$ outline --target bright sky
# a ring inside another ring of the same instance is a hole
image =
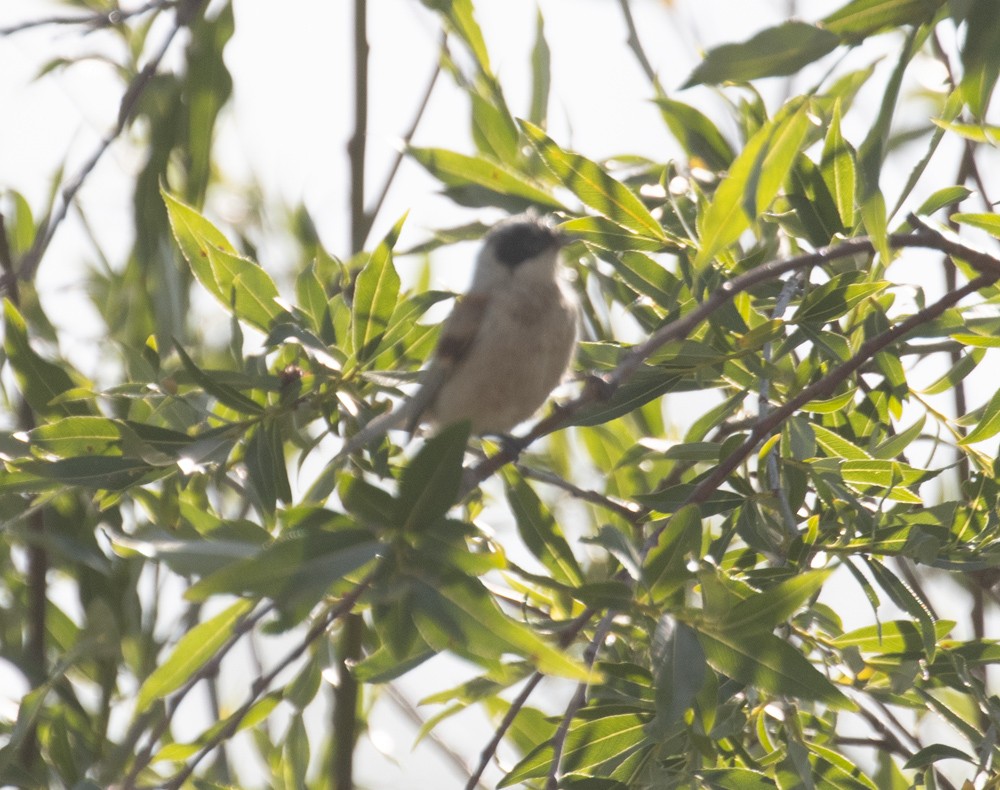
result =
[[[280,4],[236,0],[236,33],[225,54],[235,81],[235,102],[224,118],[218,139],[218,162],[235,183],[258,181],[269,204],[305,202],[329,251],[348,255],[346,141],[352,127],[351,3],[325,0],[286,0]],[[96,59],[33,81],[41,66],[53,58],[107,52],[111,37],[101,32],[82,38],[74,28],[52,27],[0,39],[0,107],[6,108],[0,130],[0,190],[17,189],[36,207],[44,206],[51,176],[64,161],[72,175],[115,121],[122,88],[108,65]],[[550,127],[557,140],[596,159],[626,151],[662,160],[680,154],[649,99],[652,91],[625,43],[626,32],[617,2],[609,0],[545,0],[540,3],[552,52],[553,79]],[[369,14],[372,52],[369,151],[370,185],[374,194],[433,69],[439,28],[417,0],[372,0]],[[633,0],[633,10],[645,49],[668,91],[674,92],[698,61],[699,51],[722,42],[742,40],[787,16],[790,3],[777,0]],[[63,352],[97,376],[101,375],[101,331],[81,292],[81,265],[95,258],[74,217],[62,227],[43,264],[38,282],[51,317],[64,332]],[[427,742],[411,751],[415,731],[385,698],[377,704],[371,738],[359,750],[359,780],[370,786],[437,790],[454,776]],[[510,0],[477,0],[476,7],[494,62],[514,113],[526,113],[530,88],[529,54],[534,43],[536,3]],[[100,164],[79,198],[111,260],[124,256],[132,240],[122,231],[131,206],[130,180],[142,163],[135,148],[118,143]],[[439,186],[416,165],[405,163],[374,230],[376,237],[409,210],[402,248],[420,240],[426,230],[471,220],[437,195]],[[470,151],[467,102],[443,75],[415,143]],[[470,670],[459,662],[441,659],[406,677],[399,686],[412,702],[451,684]],[[437,732],[471,762],[493,730],[475,710],[447,722]],[[434,275],[443,287],[464,288],[469,251],[460,248],[440,255]],[[0,25],[68,10],[45,0],[3,0]],[[831,0],[800,0],[796,16],[813,21],[842,4]],[[710,88],[700,88],[677,95],[705,109],[722,107]],[[239,193],[213,194],[211,211],[222,218],[239,207]],[[281,241],[272,239],[261,247],[263,266],[281,268]],[[857,143],[877,108],[870,106],[871,114],[849,123],[846,132]],[[862,49],[860,66],[868,64],[872,50],[894,51],[895,42],[886,38]],[[773,103],[783,94],[780,80],[760,84]],[[233,684],[234,704],[242,686]],[[165,31],[154,28],[153,41]]]

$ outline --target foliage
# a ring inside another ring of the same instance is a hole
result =
[[[97,386],[52,350],[57,337],[35,292],[49,242],[90,170],[66,179],[63,201],[40,212],[14,191],[5,200],[4,396],[8,405],[0,496],[5,525],[0,615],[3,655],[31,685],[14,718],[1,722],[0,782],[21,787],[216,787],[235,779],[224,744],[248,730],[275,787],[340,786],[365,708],[339,688],[342,730],[309,732],[300,716],[328,693],[320,675],[332,666],[373,695],[443,651],[467,659],[480,675],[425,700],[442,706],[424,730],[475,704],[494,719],[497,736],[467,781],[474,788],[503,738],[520,754],[498,787],[882,788],[995,782],[1000,705],[986,680],[1000,653],[983,617],[1000,564],[999,471],[1000,395],[980,397],[965,382],[997,359],[1000,258],[993,254],[1000,231],[980,169],[1000,137],[986,115],[1000,69],[1000,40],[992,0],[852,0],[817,23],[792,20],[708,52],[684,86],[717,85],[735,135],[679,90],[668,95],[651,73],[650,93],[683,158],[588,157],[546,126],[550,55],[539,16],[529,118],[508,106],[470,0],[425,3],[447,35],[441,66],[469,96],[473,153],[412,146],[406,151],[460,207],[550,210],[577,240],[568,250],[586,328],[569,401],[530,426],[524,443],[496,446],[455,425],[413,444],[396,432],[335,465],[334,450],[401,395],[437,339],[426,312],[450,294],[407,291],[396,268],[403,222],[344,262],[322,249],[300,214],[294,235],[303,262],[287,284],[255,255],[253,221],[226,233],[206,217],[215,170],[211,135],[233,86],[222,53],[235,28],[231,6],[154,2],[129,15],[91,1],[83,23],[106,25],[126,47],[120,134],[140,138],[147,158],[134,183],[135,246],[123,265],[90,271],[89,290],[115,348],[118,379]],[[245,683],[243,703],[217,709],[218,722],[193,733],[177,710],[193,688],[216,689],[234,648],[276,633],[295,645]],[[191,289],[210,295],[232,320],[229,344],[212,344],[188,317]],[[178,73],[163,70],[147,35],[156,16],[190,32]],[[750,81],[819,73],[812,86],[771,107]],[[562,713],[547,717],[531,701],[542,676],[570,679],[578,690],[558,697]],[[932,61],[949,67],[946,90],[906,95],[912,72]],[[843,56],[873,37],[889,41],[896,57],[885,71]],[[934,251],[943,288],[910,274],[916,247]],[[900,145],[915,164],[901,188],[890,191],[883,173]],[[482,233],[475,224],[443,229],[419,253]],[[963,587],[961,606],[934,603],[942,578]],[[184,610],[165,632],[161,611],[180,587]],[[948,141],[964,149],[956,177],[942,176]],[[517,529],[498,538],[488,524],[502,510]],[[847,611],[848,591],[868,599],[870,613]],[[57,577],[72,586],[71,602],[45,585]],[[279,711],[293,714],[282,740],[275,731]],[[864,90],[879,95],[878,113],[857,99]],[[363,238],[374,217],[354,216]]]

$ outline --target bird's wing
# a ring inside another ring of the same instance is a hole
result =
[[[443,385],[457,365],[465,359],[476,340],[490,298],[486,293],[472,292],[459,299],[445,323],[430,365],[423,374],[420,388],[413,396],[407,416],[407,428],[412,434],[423,415],[432,403]]]

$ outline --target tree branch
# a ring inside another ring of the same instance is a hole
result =
[[[191,21],[208,0],[187,0],[176,4],[176,20],[157,51],[127,87],[121,101],[116,125],[99,144],[74,177],[62,189],[59,202],[52,212],[41,222],[32,247],[24,256],[15,272],[0,278],[0,293],[11,290],[14,278],[27,281],[33,278],[43,257],[81,188],[109,148],[125,129],[140,99],[159,67],[177,33]]]
[[[258,700],[270,687],[279,674],[300,657],[337,620],[350,614],[354,606],[371,584],[378,569],[377,565],[348,593],[330,607],[311,627],[298,645],[287,653],[268,673],[255,679],[248,697],[244,704],[231,715],[224,726],[217,731],[188,762],[185,766],[162,785],[163,790],[180,790],[197,765],[222,742],[229,739],[235,734],[243,720]]]
[[[128,10],[116,9],[106,12],[96,12],[91,14],[66,16],[53,16],[31,20],[27,20],[0,28],[0,37],[4,37],[27,30],[45,26],[58,25],[78,25],[91,28],[95,30],[119,25],[131,18],[155,10],[162,10],[176,5],[179,0],[152,0],[134,9]]]
[[[479,762],[475,770],[466,784],[464,790],[475,790],[504,736],[516,717],[545,675],[537,671],[531,675],[522,690],[511,704],[490,740],[481,753]],[[558,641],[561,647],[568,647],[593,616],[594,610],[588,609],[571,622],[567,630],[562,632]]]
[[[506,464],[515,461],[524,450],[539,438],[571,424],[574,417],[592,403],[609,399],[620,386],[631,378],[647,358],[668,342],[685,337],[704,320],[739,294],[759,284],[778,278],[787,273],[859,254],[872,254],[875,248],[869,238],[860,237],[846,240],[811,253],[769,262],[724,283],[703,302],[687,314],[663,326],[629,351],[614,370],[603,376],[592,376],[578,396],[535,424],[522,439],[471,467],[465,477],[461,494],[465,496],[476,486]],[[977,279],[971,292],[1000,278],[1000,260],[984,252],[968,246],[952,235],[930,227],[912,215],[910,220],[920,228],[912,233],[889,235],[889,245],[893,248],[925,248],[936,249],[961,258],[980,271],[988,271],[992,274]]]

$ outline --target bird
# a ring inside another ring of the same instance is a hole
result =
[[[443,325],[439,340],[415,394],[395,409],[375,419],[348,440],[336,458],[352,454],[394,428],[405,426],[412,434],[422,422],[433,430],[466,420],[473,435],[504,435],[537,411],[566,374],[578,343],[579,303],[570,285],[565,281],[561,250],[572,240],[545,218],[529,212],[502,220],[486,232],[469,289],[458,301]]]

